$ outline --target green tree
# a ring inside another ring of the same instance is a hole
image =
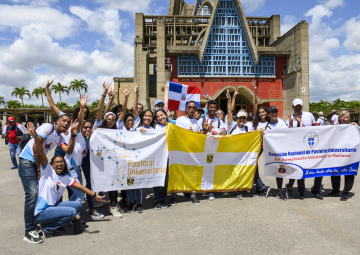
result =
[[[73,79],[75,80],[70,83],[70,87],[69,87],[71,90],[79,92],[80,97],[81,95],[81,90],[85,90],[86,93],[87,91],[88,86],[83,79],[81,80]]]
[[[0,97],[0,105],[4,105],[5,104],[4,97]]]
[[[72,109],[74,109],[78,106],[80,105],[80,101],[78,100],[72,107]]]
[[[71,107],[68,103],[62,102],[58,102],[55,104],[57,108],[62,109],[71,109]]]
[[[58,92],[60,99],[60,103],[62,102],[61,99],[61,94],[63,93],[67,93],[68,96],[70,91],[69,88],[70,87],[65,86],[58,82],[57,84],[52,85],[51,90],[52,92],[53,90],[56,95]]]
[[[96,101],[92,102],[93,103],[88,106],[90,110],[91,109],[97,109],[98,105],[100,100],[94,100]]]
[[[14,88],[14,89],[11,95],[17,97],[15,98],[19,97],[22,101],[22,104],[24,108],[24,104],[23,99],[26,94],[29,98],[31,98],[30,91],[24,87],[20,87],[22,88]]]
[[[15,100],[9,100],[8,102],[7,100],[5,107],[14,108],[12,109],[17,108],[21,108],[21,103],[19,101]]]
[[[24,108],[41,108],[39,106],[31,104],[26,104],[25,103]]]
[[[46,90],[45,88],[40,86],[40,87],[33,89],[32,96],[36,96],[34,97],[39,98],[41,95],[42,103],[42,107],[44,107],[44,105],[43,96],[46,95]]]

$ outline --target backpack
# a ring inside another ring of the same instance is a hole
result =
[[[230,132],[230,136],[232,134],[237,127],[237,126],[238,125],[234,126],[232,130]],[[244,125],[245,127],[246,134],[248,131],[248,126]]]
[[[324,117],[320,117],[320,119],[322,119],[324,124],[322,125],[330,125],[330,121],[326,120],[328,119]]]

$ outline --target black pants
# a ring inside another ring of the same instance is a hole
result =
[[[321,177],[315,177],[314,180],[314,187],[312,189],[313,192],[319,194],[320,194],[321,184],[323,178]]]
[[[304,193],[305,191],[305,180],[303,179],[299,179],[298,181],[297,179],[298,188],[298,192]],[[292,188],[295,182],[295,179],[290,179],[289,182],[288,187],[291,187]]]
[[[355,175],[345,175],[344,177],[345,181],[345,185],[344,187],[343,194],[347,195],[352,188],[353,187]],[[331,176],[332,187],[334,191],[339,192],[340,188],[341,176]]]

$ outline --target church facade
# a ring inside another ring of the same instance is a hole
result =
[[[236,88],[240,93],[236,101],[236,111],[243,109],[252,112],[252,104],[254,97],[254,89],[250,84],[254,78],[258,83],[258,95],[257,102],[259,106],[276,106],[279,110],[279,117],[286,116],[292,112],[292,100],[300,97],[304,103],[304,110],[309,111],[309,56],[308,23],[304,21],[300,22],[282,36],[280,29],[280,15],[275,15],[268,17],[245,16],[240,0],[197,0],[194,6],[179,0],[170,0],[168,15],[145,15],[137,12],[135,20],[134,57],[134,77],[128,78],[113,78],[116,91],[124,84],[132,84],[137,81],[139,85],[139,101],[146,108],[152,109],[155,101],[164,97],[165,83],[169,81],[199,87],[202,94],[206,93],[216,100],[221,108],[226,110],[226,89],[233,93]],[[205,99],[201,103],[205,106]]]

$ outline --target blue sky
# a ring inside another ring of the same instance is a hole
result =
[[[85,79],[89,87],[89,103],[100,97],[102,81],[112,81],[112,77],[133,77],[133,56],[134,16],[137,11],[147,14],[167,14],[169,0],[41,0],[0,0],[0,96],[4,96],[6,101],[14,99],[11,95],[13,87],[25,86],[29,89],[45,85],[47,80],[53,79],[67,86],[74,79]],[[310,101],[333,100],[340,97],[344,100],[358,100],[360,96],[360,0],[306,0],[300,1],[278,0],[241,0],[247,16],[270,16],[274,14],[281,14],[282,34],[304,19],[309,22],[310,60]],[[25,99],[25,103],[40,104],[42,100],[34,98]],[[63,96],[67,102],[74,103],[77,99],[75,95]],[[196,0],[184,0],[193,5]]]

